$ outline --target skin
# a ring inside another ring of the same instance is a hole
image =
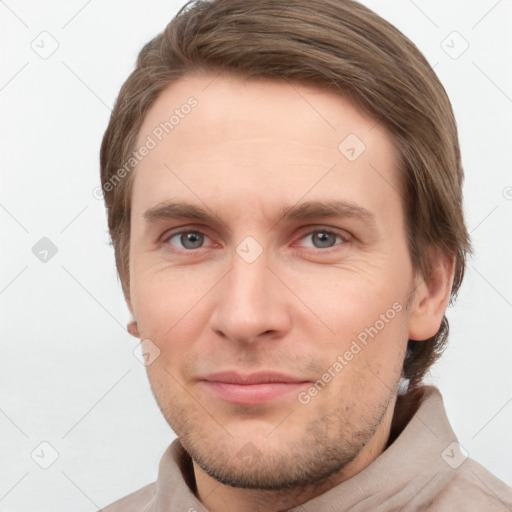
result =
[[[432,251],[433,273],[425,279],[415,274],[408,251],[395,148],[386,129],[337,94],[308,85],[277,80],[258,80],[206,74],[189,75],[166,88],[149,111],[139,133],[137,146],[192,95],[199,103],[136,167],[133,184],[130,243],[130,295],[126,300],[135,322],[129,329],[132,334],[155,344],[161,353],[147,368],[152,389],[161,411],[193,459],[197,496],[210,511],[277,511],[303,503],[360,472],[386,448],[408,338],[423,340],[437,333],[447,304],[453,278],[453,261]],[[199,379],[211,372],[234,370],[246,373],[270,369],[307,380],[298,390],[261,405],[233,404],[211,393]],[[325,217],[291,220],[279,219],[282,207],[313,201],[344,200],[366,208],[374,218],[373,226],[359,218]],[[372,325],[396,303],[403,307],[306,405],[299,402],[297,392],[309,389],[351,345],[361,331]],[[215,220],[162,218],[149,223],[143,212],[169,201],[188,202],[215,214]],[[337,148],[348,134],[356,134],[367,148],[355,161],[349,161]],[[249,264],[235,250],[250,235],[263,250],[257,259]],[[204,233],[191,244],[178,234],[191,231]],[[321,235],[326,230],[336,231],[334,235]]]

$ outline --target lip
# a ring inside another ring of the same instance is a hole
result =
[[[260,372],[249,374],[242,374],[238,372],[229,371],[214,373],[200,379],[200,382],[213,394],[227,401],[238,404],[251,405],[255,405],[269,403],[297,389],[306,384],[310,384],[310,381],[276,372]]]

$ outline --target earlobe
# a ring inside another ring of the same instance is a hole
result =
[[[138,328],[136,320],[131,322],[127,324],[127,329],[129,333],[133,336],[137,338],[140,338],[140,336]]]
[[[441,325],[450,297],[454,277],[455,265],[455,259],[447,255],[443,254],[438,250],[431,250],[431,272],[417,284],[413,293],[414,297],[412,301],[411,313],[409,327],[409,339],[418,340],[425,340],[430,338],[437,333]]]

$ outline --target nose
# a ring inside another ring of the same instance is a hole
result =
[[[281,337],[290,329],[291,323],[290,311],[287,305],[287,297],[286,290],[282,283],[268,267],[267,259],[263,254],[254,262],[248,263],[235,253],[231,271],[226,275],[217,288],[218,299],[211,318],[211,326],[216,334],[230,340],[242,343],[252,343],[264,339],[275,339]]]

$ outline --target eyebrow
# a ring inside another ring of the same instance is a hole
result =
[[[281,209],[277,219],[276,224],[284,220],[301,220],[334,217],[355,219],[363,222],[370,227],[376,227],[376,219],[374,214],[367,209],[353,202],[342,200],[327,200],[325,201],[309,201],[289,206],[286,206]],[[161,220],[174,219],[196,219],[213,222],[219,222],[218,217],[204,209],[198,206],[189,203],[179,202],[169,202],[154,206],[145,211],[143,216],[149,225]]]

